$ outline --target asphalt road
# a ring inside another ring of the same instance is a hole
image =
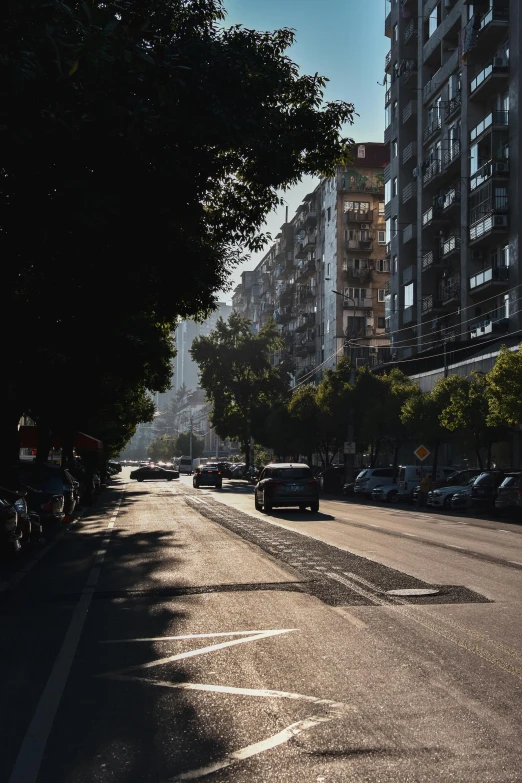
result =
[[[522,686],[522,527],[510,523],[323,499],[319,514],[282,509],[269,517],[253,509],[252,487],[227,481],[222,489],[193,489],[189,477],[176,482],[128,482],[126,469],[91,513],[71,528],[12,588],[1,593],[0,780],[12,783],[170,783],[185,780],[300,783],[427,782],[499,783],[522,780],[520,725]]]

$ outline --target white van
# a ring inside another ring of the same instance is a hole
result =
[[[181,456],[178,461],[178,469],[180,474],[186,474],[191,475],[193,470],[192,465],[192,459],[188,456]]]
[[[373,489],[378,486],[392,484],[393,480],[393,468],[368,468],[361,471],[357,476],[355,480],[354,490],[354,494],[363,495],[371,499]]]
[[[398,478],[398,490],[399,500],[409,502],[413,501],[413,491],[420,483],[423,477],[433,474],[433,465],[408,465],[399,467]],[[455,467],[437,466],[436,472],[435,481],[440,481],[445,479],[455,471]]]

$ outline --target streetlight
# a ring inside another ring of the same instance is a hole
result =
[[[345,300],[349,300],[353,303],[354,313],[352,317],[351,335],[349,339],[350,355],[349,353],[350,365],[350,384],[353,390],[356,378],[355,369],[355,364],[353,354],[353,343],[355,327],[355,315],[356,303],[354,298],[347,296],[336,290],[331,290],[335,295],[340,296]],[[353,481],[354,465],[354,453],[344,453],[345,481]],[[352,445],[354,438],[354,420],[353,407],[348,414],[347,442]]]

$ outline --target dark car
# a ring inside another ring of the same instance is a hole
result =
[[[331,466],[319,473],[318,477],[319,485],[321,492],[334,494],[343,492],[341,491],[345,483],[345,470],[344,466]]]
[[[207,463],[196,468],[193,477],[193,487],[198,488],[201,486],[214,486],[218,489],[222,489],[222,482],[223,476],[218,463]]]
[[[157,466],[144,466],[130,472],[130,479],[135,479],[139,482],[146,480],[165,480],[170,481],[174,479],[179,479],[179,471],[172,469],[168,469]]]
[[[254,496],[256,510],[264,510],[267,515],[271,513],[274,507],[281,506],[297,506],[303,511],[309,506],[312,512],[319,512],[319,485],[308,465],[297,463],[271,463],[264,468],[255,489]]]
[[[499,486],[501,485],[507,476],[513,475],[517,472],[505,469],[495,469],[481,472],[477,477],[471,487],[471,503],[474,508],[486,508],[490,509],[494,508],[496,498]]]
[[[521,513],[522,507],[522,472],[514,472],[505,477],[498,489],[495,504],[495,509],[502,511],[509,511]]]
[[[68,470],[60,466],[48,464],[22,463],[19,468],[19,478],[21,486],[29,488],[27,498],[28,506],[42,517],[42,520],[68,521],[76,510],[78,502],[78,483]],[[34,494],[35,490],[42,494],[39,496]],[[60,495],[64,501],[60,504]]]

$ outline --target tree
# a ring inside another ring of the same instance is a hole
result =
[[[254,435],[253,424],[256,410],[259,406],[273,403],[285,394],[288,382],[270,362],[270,353],[279,348],[281,343],[274,321],[270,322],[257,334],[251,333],[251,322],[233,312],[227,322],[220,318],[209,336],[200,336],[193,341],[190,353],[200,370],[200,383],[212,405],[211,422],[219,437],[237,440],[246,456],[247,468],[250,463],[250,439]]]
[[[154,421],[154,431],[159,436],[163,434],[173,434],[179,430],[179,414],[186,406],[187,402],[188,390],[184,383],[174,394],[166,411],[159,414]]]
[[[317,388],[310,384],[306,384],[295,389],[289,402],[288,409],[291,419],[289,431],[292,435],[292,439],[296,453],[306,455],[309,464],[311,465],[314,452],[321,453],[321,429],[322,417],[318,402]]]
[[[442,377],[429,392],[423,392],[418,388],[416,393],[409,397],[403,406],[401,417],[403,423],[410,426],[431,449],[433,453],[433,479],[437,478],[436,473],[440,446],[448,437],[448,431],[443,423],[442,412],[451,403],[451,391]]]
[[[4,259],[3,284],[11,303],[1,311],[4,365],[10,368],[10,380],[0,388],[0,441],[14,448],[18,418],[32,406],[42,419],[55,420],[53,403],[48,411],[48,377],[53,377],[69,395],[87,372],[95,385],[103,379],[103,367],[119,357],[120,343],[130,357],[127,367],[119,363],[114,373],[124,385],[128,371],[143,371],[142,348],[153,358],[178,319],[206,314],[214,307],[216,291],[226,287],[229,272],[247,250],[258,249],[266,239],[259,231],[268,212],[282,201],[277,193],[309,174],[328,174],[344,156],[347,143],[339,129],[353,118],[353,107],[343,102],[323,104],[324,77],[302,75],[286,54],[294,39],[292,31],[259,32],[226,26],[221,0],[163,0],[78,3],[72,0],[12,0],[0,9],[0,81],[2,88],[0,135],[5,150],[0,191],[0,250]],[[139,378],[149,389],[162,391],[165,382],[147,380],[144,373]],[[11,328],[14,315],[24,313],[16,331]]]
[[[155,439],[148,445],[147,451],[149,458],[156,462],[161,461],[170,461],[176,453],[176,444],[177,438],[167,435],[163,435]]]
[[[320,413],[319,421],[320,443],[319,453],[324,467],[326,468],[330,466],[335,456],[339,452],[346,437],[349,425],[353,419],[353,389],[350,384],[351,373],[349,360],[343,357],[338,363],[335,369],[328,369],[317,389],[317,401]]]
[[[499,426],[515,427],[522,423],[522,343],[517,351],[512,351],[501,345],[498,358],[494,366],[487,374],[485,392],[487,398],[489,409],[487,420],[488,425]]]
[[[187,431],[179,434],[175,440],[175,448],[173,452],[176,456],[187,456],[192,453],[193,460],[203,455],[204,449],[204,438],[199,438],[193,434],[192,437],[192,450],[190,445],[191,437]]]

